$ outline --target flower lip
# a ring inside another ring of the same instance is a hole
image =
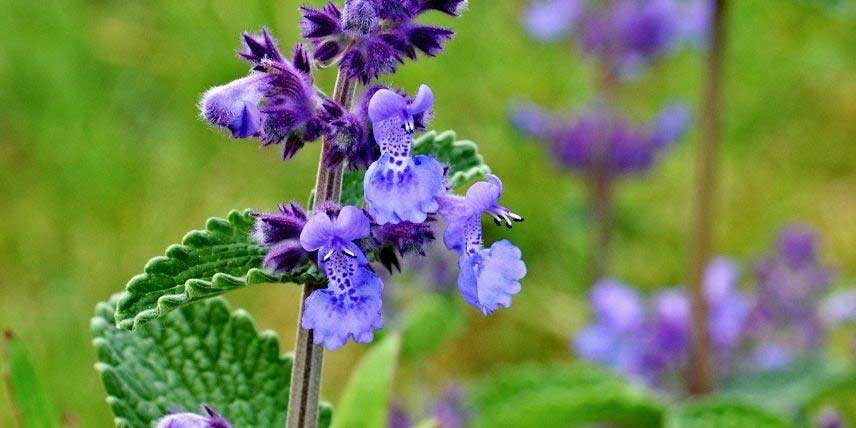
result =
[[[432,90],[427,85],[421,84],[416,96],[412,101],[408,102],[405,97],[389,89],[381,89],[376,92],[369,102],[368,109],[369,118],[374,123],[380,122],[397,117],[401,119],[404,125],[406,131],[412,133],[415,129],[414,116],[427,111],[433,106],[434,100],[434,96]]]

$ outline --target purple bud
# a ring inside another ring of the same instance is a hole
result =
[[[264,261],[264,266],[277,274],[285,273],[292,269],[300,262],[308,258],[309,253],[300,246],[299,237],[308,219],[304,210],[297,202],[279,205],[279,212],[275,214],[261,213],[253,213],[257,220],[252,234],[262,247],[269,249]]]
[[[843,428],[844,424],[841,415],[834,407],[828,406],[822,409],[819,413],[816,419],[816,428]]]
[[[797,268],[802,266],[815,260],[816,254],[816,236],[813,230],[806,226],[799,225],[795,225],[787,228],[780,233],[778,248],[780,253],[788,262],[792,267]]]
[[[372,0],[346,0],[342,17],[342,27],[345,32],[353,38],[358,39],[365,37],[373,30],[374,30],[378,20],[378,14],[373,5]]]
[[[329,3],[321,9],[316,9],[306,6],[301,6],[301,11],[303,15],[301,22],[302,37],[309,39],[314,39],[328,37],[342,32],[341,21],[342,15],[337,6],[333,3]]]

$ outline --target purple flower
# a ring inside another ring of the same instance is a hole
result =
[[[430,10],[437,10],[452,16],[459,16],[467,4],[466,0],[346,0],[343,11],[331,2],[320,9],[303,6],[302,36],[309,40],[314,47],[313,58],[323,66],[338,63],[340,68],[346,71],[349,77],[367,83],[381,75],[394,72],[399,63],[403,63],[405,58],[416,59],[418,51],[432,57],[442,52],[443,44],[454,35],[450,29],[413,22],[418,16]]]
[[[307,221],[307,217],[303,208],[295,202],[287,204],[281,204],[278,208],[279,212],[271,214],[267,213],[254,213],[256,220],[252,236],[259,242],[260,246],[269,249],[264,261],[264,266],[277,274],[283,274],[294,268],[300,262],[306,259],[310,255],[300,244],[299,237]]]
[[[441,200],[440,212],[447,224],[444,240],[447,247],[459,253],[458,266],[460,270],[458,281],[458,287],[465,301],[487,315],[493,313],[499,306],[510,307],[511,298],[521,290],[520,280],[526,275],[526,268],[519,249],[506,240],[497,241],[488,249],[483,248],[481,220],[481,213],[487,213],[493,217],[497,225],[505,224],[510,228],[513,222],[522,222],[523,218],[498,204],[502,191],[502,183],[496,176],[489,174],[484,181],[473,184],[464,197],[448,195]]]
[[[635,126],[627,119],[601,104],[596,104],[583,111],[565,125],[536,107],[519,107],[513,112],[512,122],[518,129],[530,136],[543,140],[549,144],[557,160],[567,169],[589,175],[606,175],[615,177],[648,171],[653,165],[660,152],[673,142],[681,138],[685,132],[689,118],[688,110],[678,104],[672,104],[663,109],[651,126]]]
[[[826,326],[823,318],[831,315],[823,313],[822,299],[831,284],[832,274],[817,258],[816,235],[805,226],[794,226],[784,229],[780,234],[776,252],[762,259],[756,267],[758,283],[758,300],[753,312],[753,335],[756,342],[754,357],[757,366],[763,369],[777,368],[788,364],[794,359],[816,351],[824,341]]]
[[[566,36],[571,32],[584,9],[584,0],[539,0],[531,3],[524,13],[522,20],[525,29],[534,39],[544,42],[556,41]]]
[[[820,303],[819,310],[821,319],[826,327],[833,327],[847,322],[856,321],[856,286],[845,290],[838,291],[825,297]]]
[[[437,424],[437,428],[466,428],[469,426],[471,417],[471,410],[465,403],[463,391],[456,385],[449,385],[443,391],[436,401],[432,410],[432,414]]]
[[[302,328],[314,330],[315,344],[323,343],[327,349],[333,350],[343,346],[350,336],[355,342],[368,343],[373,339],[373,330],[383,328],[383,321],[381,313],[383,283],[379,277],[372,271],[362,250],[353,241],[366,237],[370,232],[370,221],[363,211],[353,206],[344,206],[337,216],[322,212],[317,213],[308,220],[300,235],[300,241],[305,251],[318,251],[318,263],[329,279],[327,288],[315,291],[306,299],[302,319]]]
[[[844,423],[841,415],[835,407],[826,406],[817,414],[815,426],[817,428],[844,428]]]
[[[429,110],[433,104],[433,94],[426,85],[422,85],[415,99],[409,101],[401,95],[388,89],[378,90],[372,97],[368,107],[368,113],[372,124],[374,137],[381,150],[381,157],[369,166],[364,179],[365,199],[370,213],[378,224],[408,222],[423,223],[429,214],[436,212],[439,207],[438,199],[446,193],[444,178],[444,167],[432,157],[424,155],[411,156],[412,135],[416,127],[415,116]]]
[[[307,142],[314,141],[324,134],[326,124],[318,117],[321,101],[314,88],[307,55],[301,46],[296,45],[292,62],[286,61],[274,41],[265,29],[261,35],[243,34],[244,49],[238,55],[253,66],[249,75],[224,85],[212,88],[205,92],[200,103],[200,109],[204,118],[212,125],[228,129],[235,138],[258,138],[263,146],[284,143],[282,154],[283,159],[290,158]]]
[[[231,428],[231,424],[212,408],[203,404],[202,409],[204,415],[200,415],[192,413],[177,413],[169,414],[165,416],[157,422],[157,428]]]
[[[411,428],[413,425],[410,414],[399,401],[392,401],[389,406],[387,417],[387,421],[386,428]]]
[[[645,334],[645,303],[636,291],[625,285],[610,279],[604,279],[594,285],[590,293],[590,299],[595,315],[595,322],[583,329],[574,337],[573,346],[575,351],[580,358],[608,366],[628,375],[645,379],[652,375],[647,372],[644,362],[649,339]]]

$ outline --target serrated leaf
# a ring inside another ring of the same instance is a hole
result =
[[[452,189],[456,189],[468,181],[485,175],[490,172],[490,168],[485,163],[483,158],[478,152],[478,147],[474,142],[465,140],[456,140],[456,132],[449,130],[438,134],[436,131],[431,131],[423,135],[414,141],[412,151],[416,155],[428,154],[433,156],[440,162],[448,166],[447,175],[447,184]],[[343,179],[342,204],[360,206],[363,202],[363,179],[366,171],[346,171]]]
[[[113,410],[116,428],[151,428],[155,421],[171,410],[182,409],[196,412],[204,402],[216,409],[237,427],[281,427],[285,424],[292,360],[280,353],[278,338],[271,332],[259,333],[249,315],[241,309],[231,312],[223,298],[214,298],[184,307],[133,331],[118,329],[115,324],[115,300],[98,305],[91,326],[98,361],[96,365],[108,395],[107,401]]]
[[[258,246],[250,236],[255,220],[250,210],[230,212],[227,219],[212,218],[207,221],[205,230],[190,231],[182,240],[182,244],[169,247],[165,255],[151,259],[146,265],[143,273],[131,279],[118,303],[116,319],[120,327],[132,329],[190,303],[215,296],[250,285],[293,282],[298,283],[323,281],[323,276],[314,264],[306,262],[287,275],[275,276],[266,273],[262,268],[262,263],[267,250]]]
[[[367,352],[351,376],[340,401],[337,407],[337,413],[332,425],[333,428],[375,428],[385,426],[393,376],[396,370],[401,341],[400,334],[389,334]]]
[[[417,363],[432,353],[460,330],[464,318],[460,306],[457,301],[441,295],[428,295],[417,300],[412,307],[408,309],[403,325],[402,352],[402,360],[411,364]]]
[[[783,369],[747,374],[736,376],[726,383],[718,397],[723,400],[735,400],[753,403],[775,413],[796,417],[802,412],[811,399],[846,378],[849,371],[847,367],[828,360],[819,358],[812,360],[808,360],[797,362]],[[776,391],[772,395],[769,391]]]
[[[674,409],[669,415],[666,428],[787,428],[791,425],[784,419],[757,406],[748,403],[713,400],[693,403]]]
[[[35,368],[30,360],[22,343],[9,331],[5,331],[3,343],[3,374],[9,390],[14,411],[19,422],[21,428],[54,428],[59,426],[56,412],[47,397],[46,392],[38,376]]]
[[[632,384],[616,375],[588,365],[574,364],[573,365],[525,366],[512,369],[491,377],[476,388],[473,397],[477,416],[475,427],[482,428],[529,428],[544,428],[593,425],[655,427],[662,424],[664,410],[648,391]]]

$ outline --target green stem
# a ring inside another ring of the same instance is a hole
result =
[[[691,234],[692,239],[691,258],[689,271],[692,302],[692,327],[691,360],[689,376],[689,392],[693,395],[703,395],[711,393],[713,376],[710,358],[710,341],[708,329],[708,307],[703,287],[703,276],[705,267],[711,256],[712,231],[715,218],[715,199],[717,180],[717,165],[719,148],[721,140],[723,66],[725,50],[725,20],[726,0],[716,0],[710,31],[710,45],[706,62],[706,77],[701,109],[699,143],[696,162],[695,203]]]
[[[314,344],[313,331],[303,329],[300,325],[303,313],[303,303],[313,291],[323,287],[327,284],[305,284],[303,289],[292,373],[286,428],[317,428],[319,408],[319,398],[323,361],[323,346]],[[319,162],[315,188],[314,208],[327,201],[340,202],[344,164],[328,167],[324,161],[325,155],[331,148],[331,141],[324,140]],[[350,108],[353,101],[355,87],[354,82],[347,77],[347,73],[340,70],[335,85],[333,99],[346,109]]]

